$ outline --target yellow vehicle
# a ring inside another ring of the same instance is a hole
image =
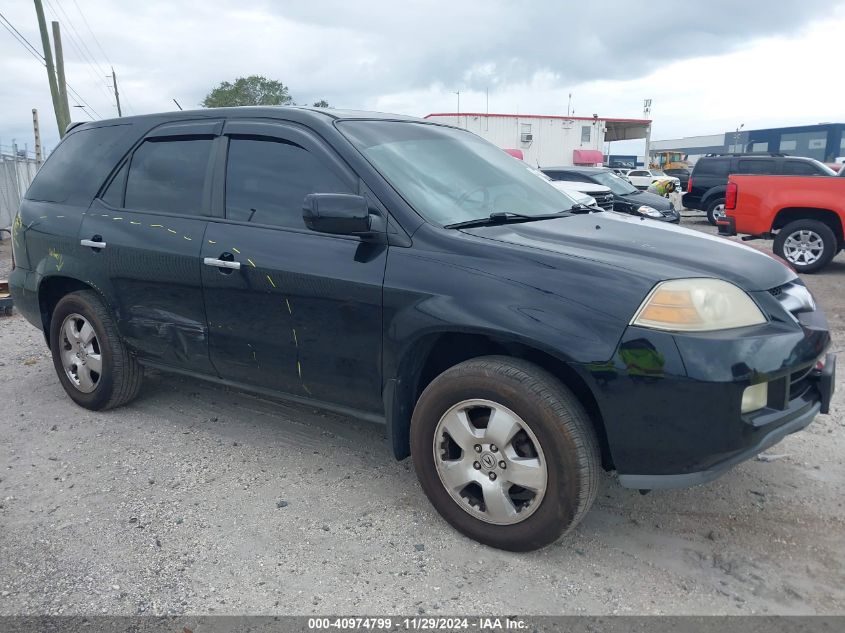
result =
[[[662,151],[652,153],[653,160],[650,166],[654,169],[688,169],[691,167],[687,159],[687,155],[681,152],[671,151]]]

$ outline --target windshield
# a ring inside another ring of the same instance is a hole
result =
[[[667,175],[661,170],[654,170],[654,169],[650,171],[650,172],[652,176],[661,177]]]
[[[614,173],[609,171],[600,171],[590,174],[594,181],[602,185],[609,187],[614,194],[619,195],[626,195],[639,192],[639,190],[626,180]]]
[[[508,213],[535,216],[557,213],[571,209],[576,201],[536,175],[531,167],[471,133],[457,129],[421,123],[386,121],[342,121],[337,127],[363,154],[420,215],[433,223],[445,225],[487,217],[493,213]]]

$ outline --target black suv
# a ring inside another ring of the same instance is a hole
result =
[[[579,205],[501,150],[467,131],[415,119],[343,111],[269,107],[202,110],[92,122],[73,128],[39,171],[14,221],[12,291],[21,313],[46,336],[60,384],[74,402],[93,411],[124,405],[139,393],[145,368],[173,371],[382,422],[396,458],[412,456],[423,489],[440,514],[460,531],[484,543],[511,550],[530,550],[550,543],[578,523],[596,497],[601,467],[617,470],[622,485],[643,490],[703,483],[809,424],[830,402],[834,364],[825,318],[800,280],[784,264],[753,249],[662,223]]]
[[[709,222],[713,225],[725,215],[725,196],[729,175],[734,174],[752,174],[810,176],[814,175],[825,176],[836,175],[833,171],[820,162],[810,158],[786,156],[781,154],[766,154],[752,153],[742,154],[709,155],[701,158],[696,162],[689,180],[684,200],[685,207],[705,211]]]
[[[613,210],[622,213],[638,216],[643,216],[665,222],[680,223],[680,214],[672,205],[667,198],[645,191],[640,190],[608,168],[598,167],[572,167],[546,167],[541,169],[550,179],[559,181],[590,182],[606,186],[610,188],[613,195]]]

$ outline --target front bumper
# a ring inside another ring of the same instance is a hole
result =
[[[735,465],[776,444],[787,435],[807,427],[817,414],[828,410],[835,383],[835,355],[824,354],[831,341],[822,312],[799,315],[797,322],[775,321],[741,331],[678,335],[631,326],[627,329],[612,361],[586,367],[603,418],[610,455],[622,486],[644,489],[684,487],[711,481]],[[743,390],[762,381],[768,383],[768,402],[764,408],[744,415],[740,414]],[[824,370],[816,369],[816,362],[825,357]]]

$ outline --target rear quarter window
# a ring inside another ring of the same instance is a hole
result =
[[[728,177],[730,169],[730,161],[727,159],[715,159],[711,160],[707,159],[702,159],[695,165],[694,172],[694,176]]]
[[[115,165],[122,157],[132,143],[135,136],[129,123],[92,128],[84,128],[67,135],[49,157],[39,171],[25,196],[28,200],[48,202],[86,204],[91,201]]]

